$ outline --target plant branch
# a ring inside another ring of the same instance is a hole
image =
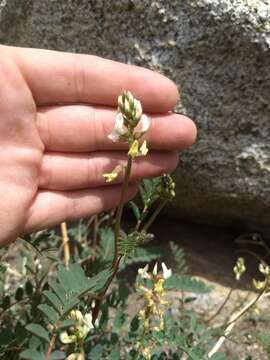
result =
[[[124,201],[126,193],[128,187],[129,179],[131,171],[133,160],[131,156],[129,156],[127,165],[125,169],[124,181],[122,187],[120,201],[119,205],[117,209],[116,217],[116,221],[114,231],[114,239],[115,243],[114,254],[113,267],[115,270],[115,267],[118,261],[118,247],[119,237],[121,226],[121,222],[124,204]]]
[[[236,287],[232,287],[229,291],[225,299],[221,305],[215,313],[207,320],[207,324],[209,325],[222,311],[230,299],[233,292],[235,288]]]
[[[116,221],[114,231],[114,257],[112,266],[113,268],[113,272],[101,294],[99,294],[99,298],[96,302],[95,306],[92,312],[93,322],[97,319],[101,303],[103,298],[116,275],[118,270],[120,261],[122,257],[121,255],[119,256],[118,246],[119,244],[119,238],[121,226],[121,222],[124,204],[125,197],[128,186],[131,171],[133,160],[133,158],[129,155],[127,165],[125,169],[124,181],[122,187],[120,201],[119,205],[117,209],[116,217]]]
[[[166,204],[167,203],[167,199],[164,199],[155,210],[152,214],[148,220],[142,228],[142,231],[147,231],[154,221]]]
[[[47,352],[45,356],[45,360],[50,360],[51,353],[53,349],[56,339],[56,334],[57,336],[56,332],[54,332],[50,341],[49,346]]]
[[[226,327],[224,333],[218,340],[214,346],[210,351],[208,354],[208,358],[211,358],[220,348],[232,330],[238,320],[247,312],[258,302],[260,298],[264,296],[266,289],[268,285],[268,281],[263,290],[245,306],[238,312],[232,315],[229,321],[226,325]]]

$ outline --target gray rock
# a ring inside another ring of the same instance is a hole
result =
[[[270,182],[269,178],[270,166],[269,122],[270,110],[270,0],[160,0],[156,1],[138,0],[116,0],[112,1],[98,0],[34,0],[0,0],[0,42],[15,45],[50,48],[61,50],[88,52],[126,62],[139,64],[159,70],[175,80],[182,89],[182,110],[195,119],[199,129],[198,143],[191,149],[182,153],[182,163],[177,172],[177,199],[169,210],[172,214],[197,221],[217,223],[242,223],[268,226],[269,219]]]

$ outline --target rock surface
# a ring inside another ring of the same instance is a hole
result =
[[[270,146],[269,142],[270,124],[270,0],[173,0],[169,1],[123,0],[56,0],[0,0],[0,43],[71,51],[88,52],[126,62],[138,64],[157,69],[175,80],[182,90],[182,110],[195,119],[199,129],[198,143],[191,149],[182,153],[182,163],[177,172],[178,197],[169,211],[173,214],[197,221],[232,224],[236,222],[265,226],[269,224],[270,207]]]

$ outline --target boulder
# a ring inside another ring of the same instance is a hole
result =
[[[129,63],[133,63],[153,68],[172,78],[181,87],[182,103],[178,109],[194,118],[199,130],[198,141],[192,149],[182,152],[182,161],[176,173],[177,185],[177,198],[169,209],[170,214],[194,221],[229,224],[240,223],[266,227],[269,223],[270,209],[270,145],[269,141],[270,123],[270,0],[172,0],[168,1],[126,0],[107,1],[103,0],[0,0],[0,43],[91,53]]]

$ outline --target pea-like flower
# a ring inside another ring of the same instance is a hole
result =
[[[128,91],[124,91],[118,98],[118,112],[115,119],[115,123],[112,132],[108,137],[114,142],[122,141],[127,143],[132,144],[134,140],[139,139],[148,131],[150,124],[149,118],[144,114],[142,112],[142,106],[139,100],[135,99],[132,94]]]
[[[92,320],[92,315],[91,313],[87,313],[83,316],[81,312],[78,310],[72,310],[69,315],[70,319],[74,320],[75,324],[74,325],[70,327],[69,331],[65,331],[60,334],[60,339],[63,344],[66,344],[75,343],[85,339],[90,330],[94,328]]]
[[[139,138],[143,136],[149,129],[150,125],[150,121],[147,115],[143,114],[139,122],[134,131],[134,134],[136,138]]]
[[[148,264],[143,268],[139,268],[138,270],[138,274],[142,277],[140,278],[146,279],[150,279],[151,277],[149,273],[148,274],[149,264]]]
[[[165,279],[169,279],[167,278],[171,277],[172,273],[172,270],[168,268],[167,267],[165,263],[163,261],[161,264],[163,272],[163,278]]]
[[[129,132],[128,131],[127,127],[124,124],[124,118],[122,114],[123,113],[117,113],[115,120],[114,129],[113,127],[112,133],[108,135],[108,138],[114,142],[116,142],[121,141],[122,137]]]

